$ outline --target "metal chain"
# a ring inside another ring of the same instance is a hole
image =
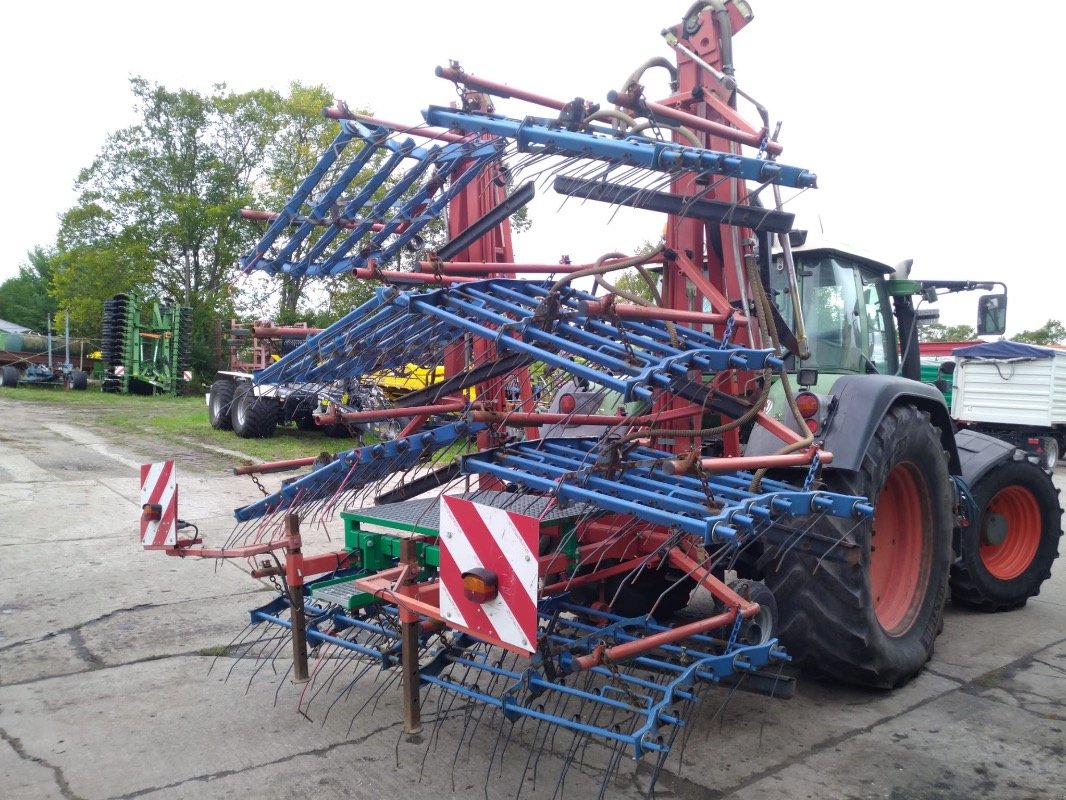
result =
[[[820,451],[815,450],[811,464],[805,479],[803,486],[803,491],[809,491],[817,475],[820,465]]]
[[[249,475],[256,486],[261,492],[265,496],[269,496],[269,493],[254,473]]]
[[[721,346],[724,348],[731,344],[732,338],[734,334],[736,325],[735,314],[735,309],[731,309],[726,322],[726,327],[722,339]]]

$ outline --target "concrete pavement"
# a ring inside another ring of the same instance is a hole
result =
[[[229,475],[230,459],[192,447],[160,449],[145,441],[115,442],[102,433],[63,422],[41,422],[41,406],[0,397],[0,797],[17,799],[240,798],[442,796],[513,797],[527,755],[511,740],[503,769],[491,755],[502,729],[485,724],[483,751],[455,747],[445,727],[438,740],[412,744],[400,736],[399,692],[386,692],[370,713],[353,714],[362,701],[356,692],[327,715],[299,716],[298,691],[281,673],[228,659],[225,648],[247,620],[247,611],[271,596],[236,565],[172,559],[137,546],[137,464],[174,456],[179,471],[182,516],[217,537],[230,530],[231,510],[257,494],[250,480]],[[990,616],[950,607],[933,661],[918,678],[896,693],[872,693],[801,678],[796,697],[788,702],[721,690],[706,691],[682,753],[668,762],[655,796],[695,798],[1065,798],[1066,772],[1066,570],[1060,561],[1041,594],[1018,612]],[[567,776],[564,797],[594,796],[603,755],[588,749]],[[625,763],[608,797],[640,797],[650,765]],[[551,795],[560,761],[545,759],[536,788],[527,776],[523,796]],[[310,548],[327,546],[324,530],[306,532]],[[1055,482],[1066,488],[1061,467]]]

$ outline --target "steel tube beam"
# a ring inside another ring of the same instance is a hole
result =
[[[624,319],[651,319],[690,323],[719,324],[726,322],[729,315],[720,313],[707,313],[665,308],[657,306],[643,306],[632,304],[613,303],[606,301],[582,301],[580,305],[583,312],[590,315],[599,316],[615,314]]]
[[[607,101],[631,110],[643,111],[645,108],[658,118],[670,120],[696,130],[756,148],[779,156],[783,151],[782,145],[778,142],[767,139],[765,132],[751,132],[738,130],[722,123],[715,122],[663,104],[647,100],[630,92],[612,91],[607,94]]]
[[[388,128],[396,132],[448,142],[462,142],[466,137],[438,128],[425,127],[424,123],[413,125],[386,120],[372,116],[330,107],[323,110],[323,115],[328,118],[338,120],[351,120],[367,124]]]
[[[561,110],[567,105],[567,101],[563,101],[520,89],[509,85],[493,81],[466,73],[460,68],[438,66],[435,71],[436,76],[464,85],[468,88],[487,93],[500,98],[514,98],[557,110]]]

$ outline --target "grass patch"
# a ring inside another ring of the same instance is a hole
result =
[[[0,401],[35,404],[60,412],[49,416],[65,422],[91,426],[121,441],[122,435],[158,437],[160,441],[184,445],[195,444],[235,451],[263,461],[283,460],[318,456],[322,451],[335,452],[350,449],[357,445],[353,439],[330,438],[317,431],[299,431],[294,425],[280,426],[270,439],[242,439],[230,431],[217,431],[210,426],[207,406],[203,395],[189,397],[121,395],[102,392],[91,384],[87,391],[69,391],[56,387],[19,386],[14,389],[0,388]]]

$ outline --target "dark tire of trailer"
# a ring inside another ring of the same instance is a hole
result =
[[[231,423],[234,433],[241,438],[269,438],[274,435],[280,415],[280,408],[276,398],[256,396],[252,390],[252,384],[244,382],[237,386],[231,405]]]
[[[208,404],[209,410],[209,417],[212,428],[219,430],[228,430],[232,428],[231,417],[231,408],[237,383],[231,379],[217,379],[211,385]]]

